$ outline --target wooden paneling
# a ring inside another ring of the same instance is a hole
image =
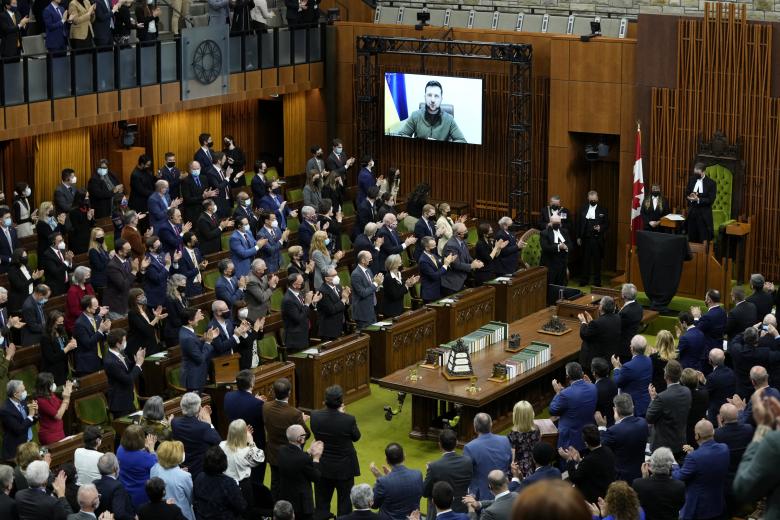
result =
[[[757,237],[776,237],[780,232],[780,112],[780,99],[771,97],[770,81],[773,65],[772,52],[773,26],[761,23],[748,22],[745,6],[732,4],[706,4],[705,15],[702,19],[676,19],[676,85],[672,88],[653,88],[651,92],[650,109],[649,155],[645,163],[653,180],[660,181],[673,207],[684,208],[684,190],[696,152],[698,137],[709,140],[715,131],[722,130],[731,142],[742,140],[746,180],[741,206],[746,216],[756,215],[756,226],[752,231]],[[757,241],[756,254],[749,258],[748,272],[761,272],[771,280],[780,276],[780,245],[772,238]],[[651,49],[641,48],[637,60],[642,62]]]
[[[140,99],[140,88],[131,88],[131,89],[120,90],[120,107],[122,111],[127,110],[136,109],[140,107],[141,100]]]
[[[276,86],[279,84],[278,73],[278,69],[263,69],[262,72],[262,87],[264,88]]]
[[[161,104],[161,96],[160,85],[151,85],[147,86],[141,87],[141,105],[144,107],[155,107]]]
[[[549,145],[563,147],[568,145],[569,117],[569,82],[555,79],[550,79],[550,98],[556,100],[556,109],[550,111],[549,128]]]
[[[245,87],[247,91],[258,90],[262,87],[262,73],[259,69],[254,71],[250,71],[245,73]]]
[[[583,42],[569,39],[570,54],[569,59],[569,72],[571,80],[604,83],[621,83],[622,67],[621,53],[623,46],[605,39],[599,39],[588,42]]]
[[[293,84],[295,82],[294,69],[292,65],[287,67],[281,67],[278,69],[279,85],[284,86]]]
[[[245,83],[245,73],[236,73],[230,75],[229,82],[229,91],[232,93],[243,92],[246,90]]]
[[[550,60],[555,63],[555,67],[553,67],[550,73],[550,77],[551,81],[560,80],[569,80],[570,67],[569,64],[570,55],[569,50],[570,48],[569,41],[565,39],[553,39],[550,43]]]
[[[76,99],[76,113],[80,118],[83,117],[96,116],[98,109],[97,94],[90,94],[88,95],[78,96]]]
[[[101,114],[105,114],[119,111],[119,96],[117,91],[111,91],[113,92],[98,93],[98,112]]]
[[[167,83],[161,85],[161,101],[163,105],[168,105],[179,102],[181,98],[181,84],[177,82]]]
[[[309,73],[309,65],[307,64],[294,65],[294,81],[296,84],[303,83],[308,83],[310,78]]]
[[[613,83],[601,83],[574,81],[569,81],[569,131],[590,133],[613,134],[620,134],[620,85]],[[602,100],[609,100],[609,102],[602,102]]]
[[[324,68],[323,63],[314,63],[310,65],[310,80],[312,88],[319,88],[324,86]]]
[[[29,124],[34,125],[52,122],[52,106],[51,101],[47,101],[43,101],[29,104]]]
[[[5,112],[5,122],[6,120],[5,128],[10,129],[24,127],[29,124],[28,113],[28,105],[18,105],[20,106],[6,107]]]
[[[76,104],[74,98],[55,99],[53,103],[54,121],[61,121],[76,118]]]

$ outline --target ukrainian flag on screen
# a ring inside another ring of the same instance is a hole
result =
[[[408,114],[404,73],[385,73],[386,82],[385,89],[385,129],[387,130],[392,128],[402,121],[408,118]]]

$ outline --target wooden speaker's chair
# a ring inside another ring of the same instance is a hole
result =
[[[532,228],[527,231],[522,235],[521,240],[527,245],[522,249],[521,256],[521,261],[528,267],[540,266],[541,256],[540,234],[539,230]]]

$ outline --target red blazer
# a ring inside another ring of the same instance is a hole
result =
[[[95,295],[94,288],[87,282],[83,291],[77,284],[72,284],[69,288],[66,294],[65,328],[68,333],[72,334],[76,319],[82,312],[80,302],[84,295]]]

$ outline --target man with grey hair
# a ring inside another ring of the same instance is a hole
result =
[[[14,484],[14,470],[11,466],[5,465],[0,465],[0,518],[14,520],[18,518],[15,501],[9,496]]]
[[[630,346],[632,358],[623,365],[615,354],[611,359],[614,368],[613,377],[615,383],[621,392],[630,394],[633,400],[636,415],[640,417],[644,416],[651,400],[647,389],[652,381],[653,369],[652,360],[646,355],[647,341],[644,336],[636,334],[631,338]]]
[[[572,219],[569,210],[562,206],[560,195],[552,195],[547,206],[543,207],[540,213],[540,219],[536,227],[541,231],[543,231],[549,227],[553,216],[560,218],[561,227],[565,228],[569,232],[571,231]]]
[[[472,464],[472,479],[469,488],[477,500],[489,500],[492,494],[488,484],[488,474],[493,470],[499,469],[505,473],[509,472],[513,456],[512,448],[506,436],[492,433],[492,417],[486,413],[479,413],[474,416],[473,425],[477,437],[464,446],[463,455],[470,457]]]
[[[289,501],[283,500],[279,500],[275,502],[272,513],[272,520],[294,520],[295,516],[294,511],[292,506]]]
[[[172,436],[174,440],[181,441],[184,445],[186,462],[189,472],[194,478],[201,472],[204,458],[207,450],[212,446],[218,445],[222,440],[212,423],[210,406],[201,407],[201,399],[196,392],[189,392],[182,395],[181,404],[183,417],[174,418],[172,422]]]
[[[150,194],[147,201],[149,213],[150,224],[156,233],[167,223],[168,217],[167,212],[169,208],[176,208],[182,203],[182,199],[178,198],[171,200],[169,193],[169,184],[167,180],[160,179],[155,182],[154,187],[154,192]]]
[[[645,419],[634,415],[634,405],[631,395],[627,393],[620,393],[614,397],[613,402],[615,424],[607,429],[607,422],[600,412],[595,412],[594,417],[600,431],[601,444],[610,448],[615,456],[616,479],[630,482],[641,476],[641,467],[644,460],[644,454],[649,432],[649,428]]]
[[[554,214],[550,219],[550,225],[542,230],[539,237],[541,250],[540,264],[548,268],[547,279],[548,284],[557,285],[561,286],[566,285],[568,277],[568,256],[570,248],[573,246],[567,229],[562,226],[560,217]]]
[[[774,298],[773,291],[769,289],[768,285],[763,274],[755,273],[750,276],[750,286],[753,292],[747,299],[747,301],[753,303],[755,306],[759,317],[764,316],[771,313],[774,302]]]
[[[461,222],[456,222],[452,227],[452,236],[446,243],[443,248],[442,257],[446,257],[450,255],[454,255],[455,259],[441,278],[442,295],[447,296],[458,292],[462,290],[471,271],[484,267],[483,262],[472,258],[470,254],[467,241],[468,230],[465,224]]]
[[[340,517],[341,520],[379,520],[379,515],[371,510],[373,502],[373,490],[370,485],[364,483],[353,486],[350,492],[350,498],[353,508],[352,513]]]
[[[637,293],[636,285],[630,283],[622,284],[621,293],[621,297],[623,301],[623,305],[618,314],[621,320],[621,329],[620,342],[617,354],[621,363],[625,363],[631,358],[630,345],[631,340],[638,332],[643,316],[643,307],[636,301]]]
[[[98,462],[98,469],[101,475],[100,479],[93,482],[96,488],[99,496],[99,504],[94,514],[100,517],[105,511],[110,511],[116,520],[133,520],[136,518],[135,513],[135,509],[128,492],[118,479],[119,469],[119,464],[116,457],[113,453],[109,452],[101,456]]]
[[[96,519],[95,512],[99,507],[100,499],[97,489],[94,484],[86,484],[79,487],[77,495],[77,501],[80,509],[79,513],[75,513],[68,516],[68,520],[92,520]],[[100,519],[102,519],[111,514],[110,512],[104,512]]]
[[[352,303],[351,310],[353,319],[357,324],[358,329],[362,330],[376,321],[376,313],[375,308],[377,301],[376,294],[382,286],[384,280],[384,276],[381,272],[375,274],[368,267],[372,260],[372,255],[367,251],[361,251],[357,256],[357,265],[351,274],[351,281]]]
[[[7,461],[14,460],[18,446],[31,440],[33,436],[32,427],[38,420],[38,408],[37,401],[29,399],[24,383],[20,380],[11,379],[6,386],[7,399],[0,410],[0,424],[2,424],[3,440],[2,459]]]
[[[384,242],[384,238],[380,236],[377,236],[377,224],[373,222],[369,222],[364,227],[363,233],[357,235],[353,243],[353,250],[357,256],[361,251],[368,251],[371,255],[371,261],[368,266],[373,266],[375,261]]]
[[[314,233],[319,230],[319,225],[315,208],[308,206],[303,206],[301,210],[301,223],[298,232],[298,244],[303,248],[303,258],[304,262],[308,262],[312,238]]]
[[[504,216],[498,220],[498,229],[495,234],[494,238],[496,242],[504,240],[507,244],[493,260],[492,266],[496,275],[510,275],[517,271],[520,265],[520,255],[521,251],[526,245],[522,240],[518,238],[510,231],[513,221],[510,217]]]
[[[246,286],[244,292],[244,299],[247,303],[248,313],[247,320],[253,322],[259,318],[267,315],[272,294],[278,285],[279,277],[275,274],[270,276],[266,276],[267,267],[265,261],[259,258],[254,260],[251,264],[250,272],[246,280]]]
[[[659,447],[651,455],[649,461],[642,464],[642,478],[635,479],[632,484],[633,489],[637,492],[638,498],[647,518],[666,519],[679,519],[679,512],[685,502],[685,484],[681,481],[671,478],[673,466],[676,462],[671,450],[666,447]]]
[[[726,401],[736,393],[736,376],[733,370],[729,367],[725,365],[725,353],[721,348],[710,349],[708,357],[712,370],[707,376],[705,386],[709,395],[709,404],[707,413],[707,417],[714,425],[718,425],[718,414],[721,407]]]
[[[378,237],[382,237],[383,241],[375,265],[377,270],[386,273],[385,262],[388,257],[395,254],[399,255],[410,246],[417,242],[417,238],[410,234],[406,239],[402,239],[397,231],[397,217],[392,213],[386,213],[383,218],[382,222],[382,226],[377,233]]]
[[[324,445],[322,441],[314,441],[307,451],[303,450],[308,434],[302,425],[294,424],[287,428],[286,433],[288,444],[280,448],[277,457],[279,481],[278,499],[290,501],[295,512],[295,517],[300,520],[312,520],[314,513],[314,499],[312,489],[312,483],[318,482],[321,476],[319,464],[323,451]]]
[[[48,493],[46,489],[50,476],[49,464],[41,459],[30,463],[25,471],[25,476],[29,487],[17,492],[14,498],[16,502],[19,518],[27,520],[64,520],[73,512],[65,495],[66,476],[64,471],[60,471],[52,483],[54,497]]]
[[[592,189],[588,194],[588,203],[581,207],[577,215],[576,223],[577,227],[577,244],[582,247],[582,265],[580,275],[580,286],[586,286],[589,282],[592,275],[594,279],[594,285],[601,286],[601,267],[605,245],[605,238],[609,225],[607,209],[599,203],[598,193]]]

